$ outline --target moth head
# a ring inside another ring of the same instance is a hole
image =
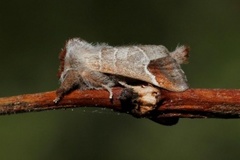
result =
[[[93,48],[94,46],[86,41],[80,38],[73,38],[69,40],[68,40],[65,46],[66,46],[66,47],[68,54],[66,55],[69,55],[69,53],[76,52],[76,51],[81,49],[84,48],[84,49],[89,48]]]
[[[63,70],[67,70],[72,67],[73,64],[76,58],[74,58],[78,55],[76,54],[82,51],[80,50],[83,49],[94,47],[91,44],[80,38],[74,38],[67,40],[64,47],[61,51],[59,55],[60,65],[57,76],[60,78],[62,73],[65,71]]]

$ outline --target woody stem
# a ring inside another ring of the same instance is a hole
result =
[[[160,118],[240,118],[240,90],[235,89],[231,90],[221,89],[188,89],[187,91],[181,92],[173,92],[162,90],[161,91],[162,100],[156,112],[159,112]],[[110,102],[109,97],[109,93],[105,90],[97,90],[75,91],[65,96],[57,105],[53,101],[56,97],[55,91],[40,93],[21,95],[9,97],[0,98],[0,114],[3,115],[17,113],[41,111],[66,108],[87,107],[101,107],[113,109],[118,112],[122,112],[124,111],[119,98],[124,88],[119,88],[115,87],[117,88],[113,88],[113,98]]]

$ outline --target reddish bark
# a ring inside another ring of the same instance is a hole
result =
[[[158,107],[153,114],[157,114],[159,118],[240,118],[240,90],[212,89],[188,89],[187,91],[181,92],[172,92],[164,90],[161,90],[162,99]],[[121,105],[119,98],[123,89],[121,88],[113,88],[114,97],[112,101],[109,100],[109,93],[104,90],[97,90],[75,91],[65,96],[57,105],[53,101],[56,96],[55,91],[49,92],[22,95],[10,97],[0,98],[0,115],[8,114],[28,112],[49,110],[56,109],[66,108],[87,107],[101,107],[113,109],[116,111],[122,112],[124,111]]]

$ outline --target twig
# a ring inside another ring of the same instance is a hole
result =
[[[158,107],[151,114],[155,115],[154,118],[240,118],[240,90],[212,89],[189,89],[184,92],[172,92],[164,90],[161,90],[161,95],[162,99],[159,103]],[[108,92],[104,90],[97,90],[75,91],[65,96],[57,105],[53,101],[56,96],[55,91],[41,93],[21,95],[17,96],[10,97],[0,98],[0,115],[19,113],[59,109],[64,108],[87,107],[101,107],[113,109],[120,112],[126,112],[125,108],[128,106],[122,106],[121,102],[119,98],[124,88],[114,88],[113,90],[114,98],[110,102]]]
[[[165,99],[158,111],[165,113],[160,117],[168,117],[191,118],[240,118],[240,89],[233,89],[229,90],[225,89],[190,89],[180,93],[165,91],[161,93],[164,95]]]
[[[162,100],[158,109],[162,114],[163,117],[195,118],[239,118],[240,114],[240,90],[212,89],[189,89],[184,92],[173,92],[162,90],[161,91]],[[57,105],[53,101],[56,96],[55,91],[41,93],[21,95],[17,96],[10,97],[0,98],[0,115],[26,112],[33,111],[39,111],[57,109],[65,108],[86,107],[100,107],[109,108],[113,109],[117,111],[122,111],[121,103],[119,97],[123,89],[121,88],[114,88],[113,91],[114,97],[112,101],[109,100],[109,95],[107,91],[103,90],[97,90],[75,91],[65,96]]]

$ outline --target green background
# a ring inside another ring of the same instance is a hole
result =
[[[240,0],[205,0],[201,1],[183,0],[155,0],[139,1],[123,0],[119,1],[109,0],[70,0],[56,1],[46,0],[36,1],[24,0],[20,1],[14,0],[1,0],[0,5],[0,96],[4,97],[22,94],[48,91],[56,89],[59,85],[56,75],[58,68],[58,55],[66,40],[73,37],[80,37],[90,42],[106,42],[112,45],[145,44],[163,44],[170,50],[174,50],[178,44],[188,44],[191,48],[189,64],[183,66],[188,78],[190,86],[194,88],[240,88],[239,62],[240,58]],[[62,160],[67,159],[189,159],[199,160],[204,159],[237,159],[240,155],[240,120],[198,119],[181,119],[177,125],[170,127],[163,126],[146,119],[136,119],[128,115],[115,113],[109,110],[92,108],[79,108],[72,110],[63,110],[21,114],[8,116],[0,116],[0,156],[1,160],[29,159],[33,160],[52,159]]]

